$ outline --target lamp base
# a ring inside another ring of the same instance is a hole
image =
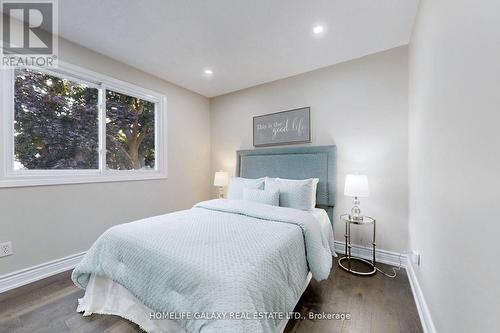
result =
[[[359,207],[360,202],[358,198],[356,196],[353,201],[354,206],[351,210],[351,212],[350,219],[356,221],[361,221],[363,220],[363,216]]]

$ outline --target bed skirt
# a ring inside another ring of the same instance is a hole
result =
[[[84,297],[78,300],[77,312],[83,312],[83,316],[88,316],[92,314],[114,315],[119,316],[136,324],[144,331],[150,333],[187,333],[176,321],[168,319],[151,319],[151,315],[155,313],[141,302],[125,288],[119,284],[109,279],[92,274],[86,289]],[[306,289],[313,275],[309,272],[299,297],[296,301],[294,307],[298,302],[301,296]],[[288,320],[284,319],[279,323],[276,333],[283,333]],[[292,307],[289,311],[293,311]]]

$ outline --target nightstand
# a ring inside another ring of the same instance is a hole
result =
[[[345,214],[340,216],[341,220],[345,223],[345,256],[341,257],[338,261],[338,265],[344,270],[353,274],[364,276],[370,276],[376,273],[376,263],[375,259],[376,251],[376,220],[368,216],[364,216],[362,220],[352,219],[349,214]],[[367,260],[351,255],[351,224],[360,225],[373,226],[372,256],[372,261]],[[368,265],[372,270],[364,272],[354,269],[352,263],[353,261],[361,262]]]

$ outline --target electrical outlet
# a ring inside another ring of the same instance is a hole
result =
[[[421,253],[420,253],[416,251],[412,251],[411,253],[411,257],[412,263],[418,266],[422,265],[421,264]]]
[[[8,241],[9,242],[0,243],[0,257],[4,257],[8,256],[13,255],[13,253],[12,242]]]

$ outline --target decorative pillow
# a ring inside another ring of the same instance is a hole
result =
[[[314,208],[316,207],[316,203],[317,187],[319,182],[319,178],[312,178],[313,185],[312,183],[313,189],[313,195],[312,208]]]
[[[310,210],[314,208],[316,204],[316,191],[319,180],[318,178],[314,178],[302,180],[297,180],[274,178],[265,178],[265,190],[279,191],[279,196],[280,206],[304,210]]]
[[[259,203],[277,206],[279,206],[279,191],[273,190],[275,191],[256,189],[244,188],[243,193],[243,199],[247,201],[257,202]]]
[[[243,192],[244,188],[255,189],[264,189],[264,178],[252,179],[243,178],[239,177],[231,177],[228,188],[228,199],[239,200],[243,200]]]

